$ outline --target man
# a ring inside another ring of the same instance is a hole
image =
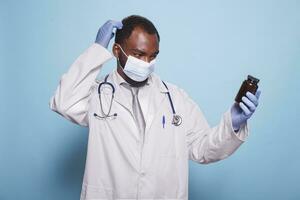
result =
[[[255,95],[248,92],[240,104],[235,103],[223,116],[218,126],[210,128],[200,109],[196,104],[183,90],[172,84],[163,81],[154,73],[155,59],[159,52],[159,35],[154,25],[144,17],[133,15],[122,20],[122,22],[108,21],[99,29],[95,43],[84,52],[71,66],[68,72],[62,76],[58,87],[50,102],[50,108],[71,121],[80,125],[89,127],[89,134],[86,164],[81,194],[81,200],[126,199],[188,199],[188,159],[202,164],[206,164],[227,158],[244,142],[249,133],[247,126],[247,121],[254,112],[258,104],[259,92]],[[113,36],[115,27],[117,31],[112,51],[117,60],[117,68],[100,81],[95,80],[97,75],[105,62],[113,57],[106,48]]]

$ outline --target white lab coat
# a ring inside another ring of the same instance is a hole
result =
[[[167,83],[176,111],[182,118],[182,124],[178,127],[171,124],[172,112],[165,88],[157,74],[151,74],[152,86],[144,90],[145,98],[139,99],[146,122],[145,141],[141,142],[138,137],[139,133],[133,117],[129,97],[123,94],[116,80],[118,75],[115,69],[109,76],[108,81],[114,85],[116,90],[112,106],[111,114],[117,113],[116,119],[98,120],[93,113],[101,114],[97,89],[99,82],[96,78],[103,64],[112,57],[111,53],[101,46],[95,43],[76,59],[68,71],[62,76],[55,94],[50,98],[50,108],[72,122],[89,127],[88,148],[81,194],[81,200],[131,199],[156,200],[162,199],[167,200],[188,200],[188,159],[202,164],[206,164],[224,159],[233,153],[245,140],[249,133],[247,125],[241,127],[238,133],[234,132],[231,123],[231,118],[229,110],[224,114],[218,126],[210,128],[205,118],[197,105],[183,90],[172,84]],[[104,88],[102,97],[110,99],[111,93]],[[107,111],[109,100],[105,99],[103,109]],[[165,128],[162,124],[162,115],[165,115],[166,121]]]

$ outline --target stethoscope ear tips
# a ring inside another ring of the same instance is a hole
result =
[[[99,119],[105,119],[109,117],[115,117],[113,118],[117,117],[117,113],[112,114],[114,115],[109,115],[104,117],[100,116],[95,113],[93,114],[94,116],[95,117]]]

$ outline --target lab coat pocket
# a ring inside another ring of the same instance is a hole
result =
[[[157,134],[159,134],[159,140],[158,138],[159,143],[160,151],[161,149],[160,155],[166,157],[177,157],[177,158],[181,157],[185,155],[186,148],[186,144],[185,139],[186,141],[183,123],[181,125],[177,126],[173,124],[172,125],[173,116],[172,114],[168,114],[166,115],[162,115],[162,122],[161,127],[162,125],[161,131]]]
[[[161,126],[161,131],[159,131],[158,141],[158,145],[159,155],[163,158],[176,158],[177,155],[176,148],[175,140],[176,128],[178,128],[171,124],[171,115],[162,115],[162,121],[159,125]]]
[[[83,184],[82,187],[81,197],[80,200],[97,199],[102,199],[113,200],[114,198],[114,194],[112,189],[100,187],[99,186],[95,186],[86,184]]]
[[[179,170],[184,163],[185,147],[184,149],[185,142],[184,137],[181,137],[183,133],[181,127],[175,126],[169,122],[162,133],[162,139],[164,140],[162,150],[159,155],[158,173],[159,179],[158,188],[159,194],[164,194],[159,198],[165,198],[165,197],[177,199],[179,198],[180,188],[182,184],[180,181],[182,178],[181,170]]]
[[[179,180],[178,169],[177,164],[177,160],[176,156],[172,155],[160,155],[158,161],[157,169],[157,174],[156,191],[157,198],[163,198],[167,197],[169,198],[176,199],[178,194]]]

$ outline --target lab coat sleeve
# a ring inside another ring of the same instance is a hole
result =
[[[244,142],[249,133],[247,124],[241,127],[238,132],[234,132],[232,125],[231,119],[231,115],[230,110],[224,113],[218,125],[211,128],[205,118],[202,112],[196,103],[190,98],[185,93],[186,114],[187,120],[187,135],[186,133],[189,155],[189,159],[201,164],[206,164],[218,161],[226,158],[235,152],[240,145]]]
[[[67,119],[77,124],[84,126],[88,126],[88,119],[87,114],[89,102],[89,98],[91,93],[92,87],[99,72],[103,64],[112,57],[111,53],[106,49],[100,45],[96,43],[94,43],[77,58],[66,73],[62,75],[58,86],[54,94],[50,99],[49,105],[52,110],[58,113]]]

